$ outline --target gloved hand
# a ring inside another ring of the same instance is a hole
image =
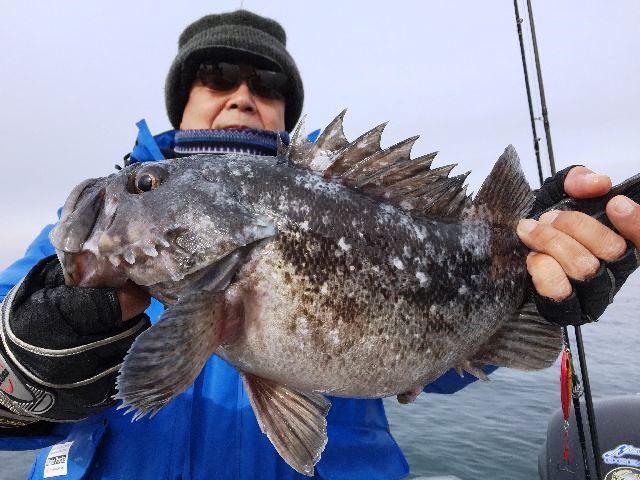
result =
[[[119,367],[134,338],[150,325],[148,317],[143,313],[123,323],[117,290],[109,288],[83,288],[66,286],[59,261],[55,255],[39,262],[20,283],[9,292],[2,304],[0,312],[0,403],[0,426],[19,426],[40,420],[57,421],[78,420],[96,413],[114,404],[115,382]]]
[[[595,224],[599,228],[604,229],[600,233],[601,245],[584,247],[595,263],[592,267],[583,265],[581,268],[594,268],[585,278],[579,278],[580,273],[577,267],[573,273],[567,266],[564,273],[569,278],[571,294],[560,299],[550,298],[533,289],[533,298],[541,315],[548,320],[563,326],[572,325],[580,325],[598,320],[628,277],[638,266],[637,252],[634,244],[603,226]],[[545,181],[542,187],[535,192],[536,199],[529,218],[537,218],[555,204],[568,196],[565,190],[565,181],[569,172],[573,167],[568,167]],[[563,221],[561,231],[577,230],[577,223],[585,220],[581,213],[562,213],[564,218],[549,219],[553,214],[542,215],[540,228],[560,227],[559,219]],[[522,240],[534,250],[544,241],[554,241],[552,232],[526,231],[519,226],[518,232]],[[534,268],[541,268],[542,262],[554,261],[533,254],[528,260],[529,272]],[[608,185],[600,185],[594,189],[601,190],[597,196],[605,194],[611,187],[610,180]],[[601,176],[593,179],[597,181],[608,178]],[[595,226],[585,224],[585,229]],[[558,261],[554,269],[559,269]],[[635,224],[634,230],[640,228]],[[574,224],[569,228],[570,221]]]

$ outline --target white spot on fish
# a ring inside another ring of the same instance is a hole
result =
[[[121,262],[121,258],[118,256],[113,254],[109,256],[109,261],[116,267],[118,267],[119,266]]]
[[[327,169],[332,163],[332,157],[320,154],[318,154],[313,159],[310,164],[310,168],[316,171],[323,171]]]
[[[320,294],[325,295],[329,294],[328,293],[328,288],[326,283],[323,283],[323,284],[320,289]]]
[[[405,200],[404,200],[400,202],[400,207],[406,210],[410,210],[413,209],[413,203],[409,201]]]
[[[156,257],[158,254],[155,245],[151,244],[147,244],[142,247],[142,252],[151,257]]]
[[[393,258],[391,261],[391,262],[396,268],[400,270],[404,270],[404,263],[397,257],[393,257]]]
[[[307,319],[305,316],[301,316],[296,319],[296,327],[300,334],[304,336],[308,333]]]
[[[299,226],[300,226],[301,229],[305,231],[309,231],[309,224],[308,220],[304,220],[306,221],[301,222]]]
[[[411,248],[409,246],[405,245],[403,248],[403,250],[404,256],[408,257],[411,256]]]
[[[426,229],[425,227],[414,224],[413,225],[413,229],[416,236],[418,240],[423,241],[426,237]]]
[[[132,265],[135,263],[135,257],[133,253],[130,249],[126,249],[123,255],[123,256],[126,262]]]
[[[469,290],[466,285],[463,285],[459,288],[458,292],[460,295],[464,295],[468,293],[469,291]]]
[[[429,281],[428,277],[422,272],[421,271],[417,271],[416,273],[416,277],[419,281],[420,282],[420,286],[425,286]]]
[[[335,345],[339,345],[340,341],[339,333],[337,329],[333,329],[329,331],[327,335],[327,339],[333,343]]]
[[[351,245],[346,242],[344,238],[345,237],[341,237],[338,242],[338,246],[344,251],[348,251],[351,249]]]
[[[105,206],[104,211],[105,216],[110,217],[115,213],[118,203],[115,197],[109,197],[109,199],[105,202]]]

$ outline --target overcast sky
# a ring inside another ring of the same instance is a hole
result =
[[[455,172],[474,171],[468,181],[475,191],[507,144],[515,144],[533,186],[537,178],[512,1],[473,1],[461,2],[425,1],[309,2],[244,0],[244,7],[279,20],[288,32],[288,46],[301,71],[306,90],[305,109],[310,127],[322,128],[345,106],[349,111],[344,126],[349,139],[388,119],[382,145],[389,145],[415,134],[422,135],[414,148],[414,157],[438,149],[437,165],[459,163]],[[86,178],[109,174],[131,148],[136,134],[135,122],[145,117],[154,133],[171,128],[165,114],[163,90],[166,73],[176,51],[178,35],[187,24],[205,14],[236,9],[240,1],[138,1],[82,2],[33,0],[26,2],[0,0],[0,73],[0,130],[2,138],[0,269],[16,259],[44,224],[55,221],[55,212],[74,185]],[[559,167],[579,162],[611,175],[617,182],[640,171],[640,4],[637,0],[603,1],[589,0],[533,1],[555,152]]]

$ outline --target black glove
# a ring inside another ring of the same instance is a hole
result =
[[[550,298],[541,296],[532,287],[532,295],[540,314],[546,319],[562,326],[573,325],[580,325],[595,321],[600,317],[631,273],[638,268],[638,260],[634,246],[628,241],[627,249],[622,257],[612,262],[606,262],[602,261],[599,269],[593,276],[583,281],[569,279],[573,287],[573,293],[567,298],[561,301],[556,301]],[[568,172],[575,166],[571,166],[564,169],[546,180],[540,189],[535,191],[535,201],[529,216],[537,219],[542,214],[567,197],[564,188],[564,182]]]
[[[80,420],[114,404],[115,382],[119,367],[134,338],[150,325],[148,317],[143,314],[122,323],[120,307],[115,289],[82,288],[66,286],[59,261],[55,255],[41,260],[19,284],[10,291],[2,304],[0,312],[0,405],[5,408],[0,411],[0,426],[16,426],[40,420],[55,421]]]

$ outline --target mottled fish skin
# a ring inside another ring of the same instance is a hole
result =
[[[492,226],[483,220],[449,223],[415,219],[400,209],[378,202],[305,171],[292,172],[288,165],[245,158],[212,164],[220,178],[230,177],[254,211],[277,219],[278,235],[264,249],[256,253],[239,272],[234,288],[243,292],[246,316],[241,336],[217,352],[243,370],[299,388],[343,396],[376,397],[391,395],[428,382],[471,355],[523,302],[526,278],[524,258],[527,252],[510,226]],[[247,175],[233,175],[233,171],[242,171]]]

